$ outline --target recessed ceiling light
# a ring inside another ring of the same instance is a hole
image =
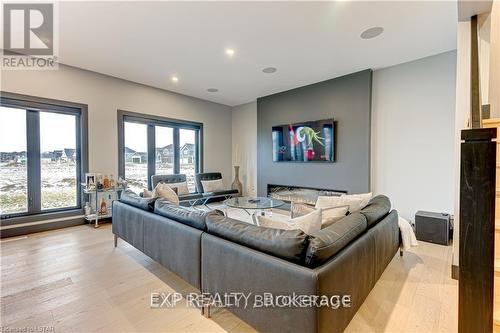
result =
[[[270,74],[268,73],[274,73],[278,70],[274,67],[266,67],[268,68],[264,68],[262,71],[262,72]]]
[[[373,27],[363,31],[360,35],[360,37],[363,39],[371,39],[376,37],[380,35],[385,30],[381,27]]]
[[[218,92],[218,89],[216,88],[208,88],[207,91],[212,93],[217,92]]]
[[[171,81],[175,83],[177,83],[179,80],[177,76],[172,76]]]
[[[235,50],[230,48],[226,48],[225,51],[226,54],[231,57],[234,56],[235,52]]]

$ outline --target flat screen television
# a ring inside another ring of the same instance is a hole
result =
[[[272,130],[273,160],[275,162],[335,162],[335,142],[336,122],[332,119],[328,119],[273,126]]]

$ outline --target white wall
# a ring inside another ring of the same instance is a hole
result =
[[[232,110],[232,142],[233,146],[232,157],[233,165],[240,165],[240,180],[243,185],[243,194],[254,196],[257,194],[257,110],[257,104],[255,100],[254,102],[249,103],[234,107]]]
[[[230,184],[231,168],[231,108],[226,106],[154,88],[107,76],[71,67],[60,65],[59,70],[55,71],[2,71],[1,84],[1,90],[4,91],[87,104],[89,112],[89,167],[92,172],[108,173],[118,174],[117,109],[162,116],[178,119],[200,122],[204,124],[204,171],[221,171],[225,177],[225,183]]]
[[[456,52],[452,51],[375,71],[373,78],[372,113],[372,189],[376,194],[383,193],[390,197],[394,208],[398,210],[401,216],[413,220],[416,210],[423,210],[454,213],[454,165],[455,89]]]
[[[470,22],[458,22],[457,31],[457,55],[456,78],[456,102],[454,132],[454,214],[453,255],[452,264],[458,266],[459,256],[459,213],[460,191],[460,158],[461,130],[470,127],[470,105],[471,101],[470,96],[470,65],[471,43],[471,31]]]
[[[491,117],[500,118],[500,1],[493,1],[490,17],[491,23],[490,21],[491,32],[490,37],[489,78],[489,96],[488,100],[491,106]]]

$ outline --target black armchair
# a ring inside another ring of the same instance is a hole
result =
[[[155,188],[158,183],[173,184],[186,182],[186,174],[173,174],[171,175],[152,175],[151,178],[152,188]],[[178,195],[180,203],[189,203],[189,205],[194,205],[198,203],[198,200],[203,199],[203,194],[194,192],[194,193],[184,194]]]
[[[195,175],[196,184],[197,192],[202,194],[204,198],[206,198],[211,201],[214,201],[226,199],[238,194],[238,190],[234,189],[225,189],[220,191],[210,192],[206,192],[203,188],[202,181],[211,180],[215,180],[222,179],[222,174],[219,172],[211,172],[209,173],[199,173]]]

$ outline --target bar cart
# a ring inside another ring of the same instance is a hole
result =
[[[91,212],[85,214],[84,217],[90,224],[94,223],[94,227],[97,228],[99,227],[99,220],[110,218],[112,217],[112,202],[119,199],[122,191],[126,188],[122,187],[112,187],[99,189],[96,187],[89,189],[85,183],[82,183],[83,189],[83,193],[88,196],[88,201],[91,205]],[[101,208],[100,201],[101,203],[104,199],[106,206],[106,211],[104,212]]]

